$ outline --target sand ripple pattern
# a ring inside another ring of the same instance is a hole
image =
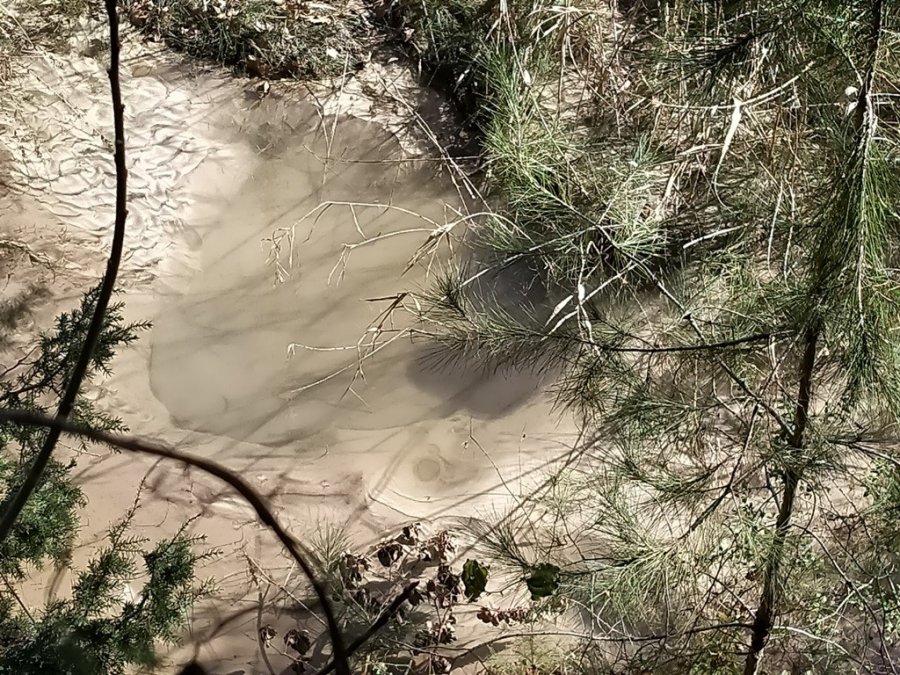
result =
[[[104,251],[108,247],[114,215],[115,178],[112,151],[112,118],[105,67],[100,61],[85,57],[44,54],[23,59],[15,81],[9,83],[0,108],[0,140],[14,159],[11,187],[35,201],[69,228],[71,234]],[[189,177],[200,165],[215,158],[218,147],[207,134],[205,120],[225,103],[241,95],[239,86],[210,76],[188,88],[175,77],[170,83],[155,77],[135,76],[127,58],[122,74],[129,181],[129,223],[121,275],[131,285],[148,284],[167,271],[178,271],[191,262],[190,248],[196,245],[196,236],[184,226],[191,218],[194,199],[184,188]],[[142,71],[147,72],[146,60],[142,59]]]

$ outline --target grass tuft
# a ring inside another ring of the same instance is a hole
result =
[[[363,8],[350,2],[332,4],[303,2],[299,0],[120,0],[130,21],[147,35],[161,40],[174,49],[224,65],[233,67],[252,76],[274,79],[284,78],[317,79],[339,76],[345,72],[355,70],[367,61],[370,27]]]

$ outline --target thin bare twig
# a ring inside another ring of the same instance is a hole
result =
[[[108,69],[112,102],[115,135],[114,152],[116,188],[115,218],[112,244],[106,269],[88,330],[76,363],[57,408],[56,420],[65,421],[73,410],[79,390],[89,368],[97,342],[102,331],[106,313],[114,288],[123,250],[127,212],[127,172],[125,158],[124,112],[119,75],[120,52],[121,48],[116,0],[105,0],[110,39],[110,65]],[[4,506],[0,522],[0,542],[4,541],[11,531],[15,522],[31,495],[35,490],[57,444],[61,431],[60,426],[48,426],[48,434],[21,486]]]

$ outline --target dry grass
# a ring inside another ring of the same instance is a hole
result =
[[[318,79],[337,76],[358,67],[367,61],[371,32],[364,8],[351,0],[334,0],[330,3],[309,3],[295,0],[120,0],[132,23],[152,38],[162,40],[174,49],[235,68],[250,75],[272,79],[281,78]]]

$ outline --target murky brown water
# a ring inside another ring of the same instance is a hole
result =
[[[321,118],[311,102],[291,93],[256,102],[247,85],[214,73],[197,75],[137,51],[125,75],[129,161],[131,168],[129,235],[121,285],[130,318],[153,320],[153,329],[117,359],[115,376],[96,394],[123,417],[135,433],[164,439],[192,452],[216,458],[245,475],[272,499],[282,518],[299,532],[308,532],[324,520],[346,525],[363,538],[408,519],[482,515],[527,487],[539,467],[563,455],[574,429],[559,421],[535,376],[429,370],[420,357],[425,346],[400,339],[364,363],[363,376],[353,380],[357,342],[390,301],[381,299],[428,283],[423,264],[401,275],[408,260],[433,227],[413,213],[444,223],[448,205],[458,203],[449,181],[435,170],[436,163],[396,161],[410,156],[381,124],[349,115]],[[69,238],[65,265],[85,280],[99,271],[110,230],[113,183],[107,143],[109,108],[102,65],[88,59],[32,60],[21,79],[16,100],[0,106],[0,123],[7,122],[2,140],[14,158],[20,202]],[[145,507],[135,522],[143,534],[158,536],[199,511],[205,514],[194,526],[226,553],[211,571],[222,581],[225,606],[240,606],[249,590],[243,553],[251,549],[265,561],[277,560],[277,549],[235,498],[203,478],[186,479],[178,470],[117,454],[82,463],[80,476],[91,501],[85,520],[85,539],[96,537],[133,499],[137,484],[146,477]],[[255,665],[255,631],[246,617],[223,632],[226,647],[208,653],[237,672]],[[294,228],[293,262],[284,280],[276,284],[267,237]],[[382,205],[333,207],[302,219],[328,200]],[[341,266],[341,251],[374,235],[387,238],[355,249]],[[78,285],[44,313],[69,307]],[[345,368],[350,369],[311,388],[307,386]],[[393,328],[402,329],[407,319],[399,313]],[[292,342],[316,349],[298,348],[287,358]]]
[[[416,413],[398,383],[412,395],[400,350],[384,358],[390,363],[394,381],[386,387],[382,377],[370,377],[355,388],[363,400],[344,392],[353,375],[351,371],[302,394],[295,390],[328,376],[356,358],[356,350],[314,351],[298,347],[288,361],[287,346],[293,342],[324,350],[355,345],[364,335],[368,324],[391,302],[366,300],[392,295],[416,278],[399,280],[409,254],[426,235],[427,222],[391,208],[332,206],[304,219],[318,205],[328,200],[394,204],[432,218],[443,218],[441,181],[430,173],[377,164],[378,159],[401,156],[397,141],[374,124],[349,118],[337,124],[328,172],[322,162],[329,150],[313,110],[304,125],[314,131],[283,136],[249,177],[218,199],[221,208],[197,228],[202,238],[198,259],[202,272],[192,279],[184,294],[163,311],[153,331],[150,375],[154,393],[166,406],[179,426],[244,441],[277,446],[292,446],[324,430],[395,427],[416,421]],[[276,284],[273,266],[265,264],[271,245],[263,240],[293,229],[293,265],[286,249],[280,257],[289,276]],[[340,259],[343,244],[361,241],[360,231],[372,237],[405,230],[416,230],[353,250],[344,264]],[[417,390],[419,407],[434,397]],[[378,362],[371,362],[374,372],[382,370]]]
[[[182,293],[161,307],[151,337],[150,380],[154,396],[165,405],[177,427],[292,453],[299,459],[320,455],[326,446],[336,462],[355,456],[355,469],[374,476],[390,465],[392,488],[421,499],[470,495],[486,458],[473,455],[467,444],[470,424],[491,435],[489,446],[519,442],[521,435],[553,424],[535,377],[430,370],[422,357],[425,348],[404,338],[362,363],[362,376],[353,377],[360,356],[355,346],[397,293],[427,284],[424,264],[401,276],[408,260],[433,227],[427,222],[444,222],[446,204],[455,201],[447,181],[431,168],[390,162],[404,156],[396,139],[374,123],[348,117],[337,122],[328,143],[313,111],[295,125],[266,118],[278,104],[259,108],[253,123],[265,127],[269,148],[243,182],[217,186],[215,177],[204,177],[214,209],[193,227],[202,241],[197,252],[199,269]],[[293,265],[287,265],[287,249],[280,257],[290,275],[276,283],[273,265],[265,265],[273,233],[294,232]],[[342,260],[343,249],[369,237],[386,237],[356,249]],[[401,330],[408,318],[399,311],[386,325]],[[353,202],[369,206],[335,205],[316,211],[325,202]],[[287,358],[287,345],[302,344]]]

